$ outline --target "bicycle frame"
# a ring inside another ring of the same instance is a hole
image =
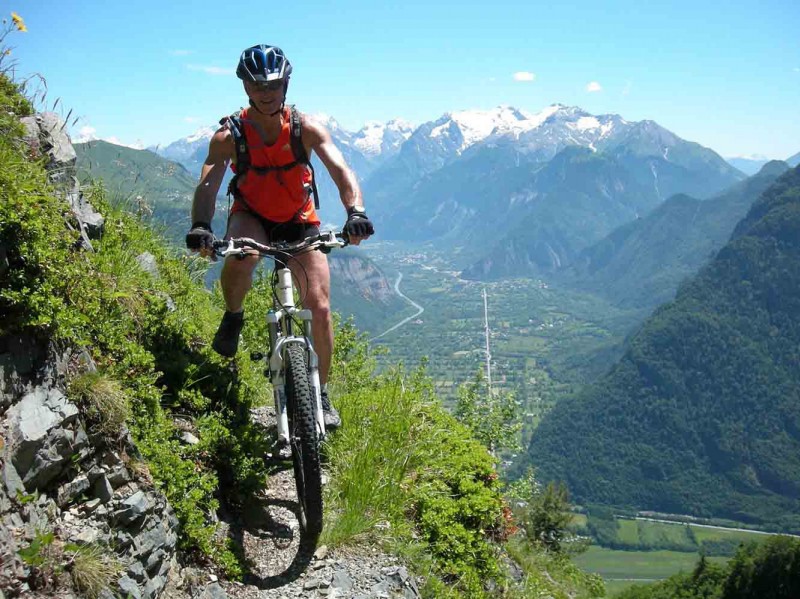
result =
[[[266,314],[269,334],[269,351],[267,359],[269,366],[269,378],[273,388],[277,424],[278,442],[282,445],[288,445],[290,441],[285,384],[284,354],[287,347],[293,344],[300,345],[308,357],[308,369],[314,396],[316,422],[319,438],[324,438],[325,430],[321,401],[321,391],[318,356],[313,347],[311,326],[312,316],[310,310],[296,308],[294,300],[294,286],[290,269],[286,267],[280,268],[275,267],[278,277],[278,288],[274,308]],[[302,320],[303,336],[293,335],[293,316]]]

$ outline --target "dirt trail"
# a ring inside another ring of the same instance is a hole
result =
[[[174,567],[163,597],[167,599],[257,599],[303,597],[316,597],[361,599],[387,597],[414,599],[420,597],[417,582],[395,557],[385,554],[371,546],[340,548],[331,551],[311,540],[302,538],[297,515],[298,506],[291,462],[274,455],[275,472],[260,495],[235,516],[221,515],[220,529],[242,552],[251,569],[243,582],[221,581],[210,571],[194,566],[184,568]],[[275,426],[273,407],[255,409],[251,415],[254,421],[264,427],[266,433],[274,436]]]

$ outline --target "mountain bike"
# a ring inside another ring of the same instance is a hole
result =
[[[266,362],[265,374],[272,383],[276,414],[278,446],[290,447],[300,511],[298,518],[302,531],[314,537],[321,532],[323,520],[322,479],[320,460],[320,443],[326,434],[323,416],[317,355],[312,344],[311,311],[303,308],[295,301],[293,276],[287,264],[293,257],[301,253],[318,250],[327,253],[332,249],[344,247],[349,242],[341,232],[326,231],[297,242],[281,242],[265,245],[248,238],[238,238],[214,241],[213,247],[217,256],[257,256],[273,258],[274,268],[272,276],[273,306],[266,315],[268,327],[268,353],[252,352],[251,359]]]

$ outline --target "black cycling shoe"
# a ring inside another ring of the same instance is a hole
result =
[[[240,333],[244,323],[243,312],[233,313],[226,311],[212,342],[212,348],[221,355],[227,357],[234,357],[238,348]]]
[[[326,430],[332,431],[339,428],[341,425],[341,419],[338,412],[331,404],[329,399],[327,390],[321,390],[321,401],[323,413],[323,417]]]

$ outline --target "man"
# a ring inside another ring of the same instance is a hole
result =
[[[235,198],[228,220],[226,237],[248,237],[260,242],[296,241],[318,233],[320,223],[312,200],[313,171],[307,163],[313,150],[330,173],[348,215],[343,231],[356,246],[375,232],[364,211],[362,197],[356,178],[324,127],[284,105],[292,68],[281,48],[263,44],[246,49],[240,58],[236,74],[243,82],[250,105],[234,120],[229,119],[212,137],[192,206],[192,227],[186,238],[187,247],[208,256],[214,239],[210,225],[214,213],[216,197],[228,164],[236,174],[229,190]],[[329,302],[330,274],[326,256],[320,252],[302,253],[289,261],[306,308],[311,310],[314,345],[319,357],[319,368],[326,428],[340,427],[340,418],[328,399],[327,382],[333,347],[333,333]],[[252,284],[252,275],[258,261],[254,256],[243,259],[228,257],[223,265],[221,285],[227,310],[211,345],[222,356],[233,357],[237,351],[240,332],[244,322],[243,301]],[[246,153],[241,152],[244,141]]]

